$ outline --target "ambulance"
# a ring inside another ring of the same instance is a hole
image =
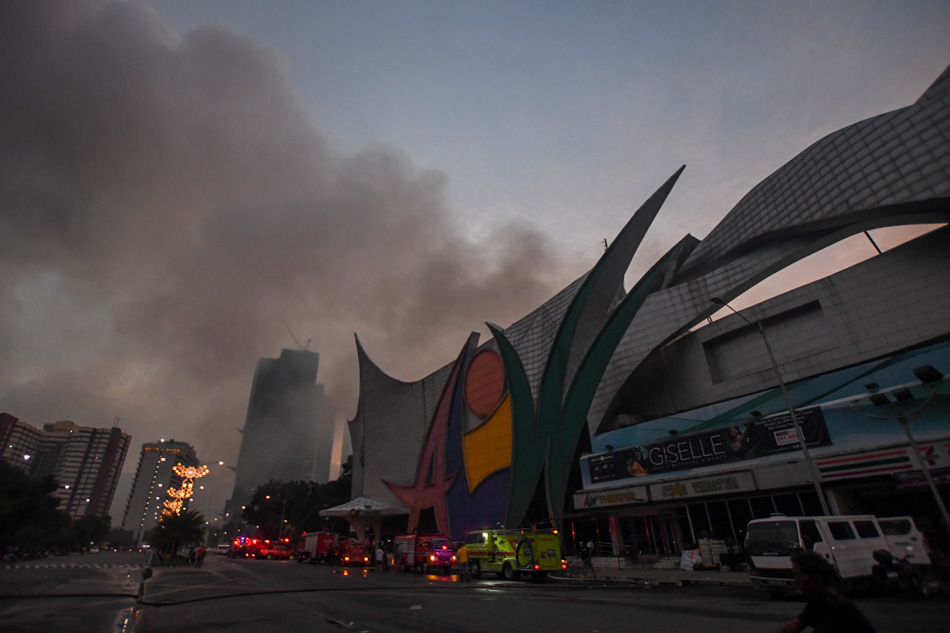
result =
[[[548,532],[539,532],[531,530],[482,529],[469,532],[466,544],[469,568],[472,577],[477,578],[484,572],[492,572],[506,580],[516,580],[523,576],[528,576],[538,580],[545,580],[548,573],[567,569],[567,561],[562,558],[560,540],[556,530]]]

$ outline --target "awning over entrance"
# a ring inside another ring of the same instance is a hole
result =
[[[374,535],[380,535],[382,518],[409,514],[409,509],[403,506],[393,505],[383,501],[364,497],[359,497],[343,504],[322,510],[318,513],[322,517],[334,517],[346,519],[355,531],[359,539],[365,539],[367,527],[372,527]]]

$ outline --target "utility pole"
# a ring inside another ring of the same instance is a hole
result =
[[[717,297],[712,297],[711,302],[717,305],[726,307],[749,325],[755,328],[761,336],[769,356],[772,366],[777,378],[801,448],[805,460],[810,472],[814,488],[817,495],[824,515],[832,515],[820,483],[820,474],[810,454],[805,437],[792,404],[776,359],[761,322],[754,324],[723,300]]]

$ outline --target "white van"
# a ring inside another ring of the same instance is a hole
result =
[[[853,585],[871,579],[874,564],[873,551],[885,548],[900,558],[907,556],[912,562],[929,561],[923,546],[923,539],[910,517],[885,519],[887,528],[883,528],[878,519],[871,515],[792,517],[775,515],[767,519],[755,519],[748,524],[745,536],[745,552],[749,566],[750,579],[754,587],[768,590],[776,598],[790,591],[797,590],[793,578],[790,556],[793,549],[802,548],[814,550],[835,566],[846,584]],[[911,555],[917,556],[917,560],[912,560]]]
[[[932,563],[927,550],[926,540],[922,533],[918,530],[911,517],[905,516],[901,517],[878,518],[878,523],[888,543],[891,554],[897,559],[906,558],[911,564],[928,566]]]

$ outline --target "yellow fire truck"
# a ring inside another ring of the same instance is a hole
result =
[[[492,572],[507,580],[516,580],[522,575],[529,575],[538,580],[544,580],[549,572],[567,569],[567,562],[562,558],[560,542],[557,532],[538,532],[526,530],[482,529],[470,532],[466,542],[469,569],[472,576],[477,579],[482,572]]]

